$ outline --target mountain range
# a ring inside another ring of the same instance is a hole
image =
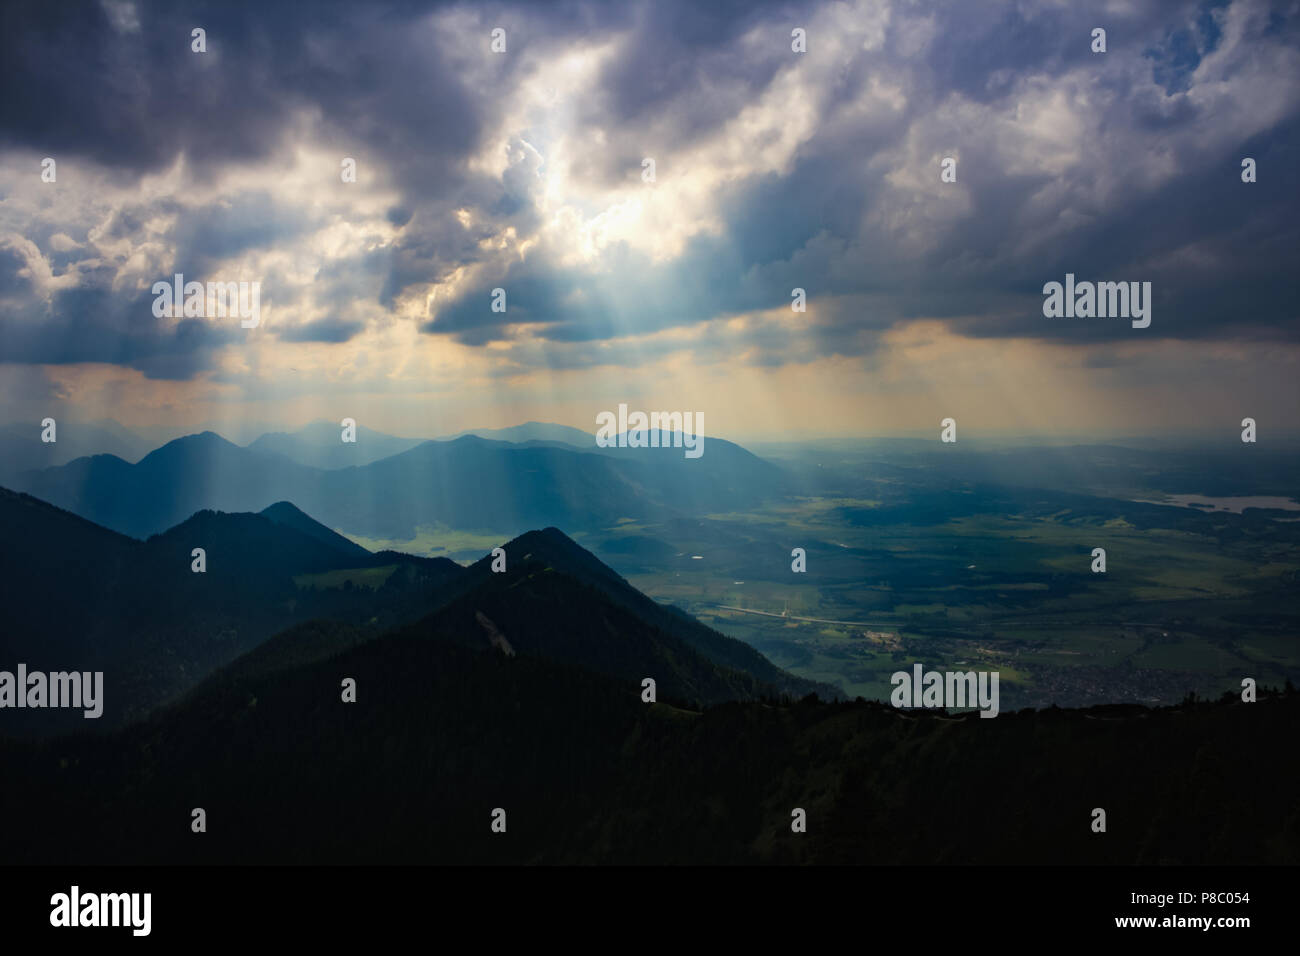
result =
[[[256,513],[197,512],[165,532],[140,541],[106,529],[25,494],[0,489],[0,598],[11,611],[0,644],[0,662],[27,664],[30,670],[104,670],[107,700],[104,727],[136,719],[282,631],[315,618],[331,620],[370,635],[408,625],[418,633],[479,647],[494,632],[518,650],[570,661],[629,680],[655,676],[667,695],[693,703],[834,690],[783,672],[754,650],[646,597],[556,528],[530,532],[504,544],[508,567],[504,574],[490,571],[490,556],[467,569],[446,558],[421,558],[390,551],[373,553],[329,529],[286,501],[277,502]],[[6,710],[5,731],[93,729],[71,711]],[[203,572],[195,572],[195,548],[202,548]]]
[[[22,493],[0,490],[0,599],[10,614],[0,640],[0,670],[22,661],[32,670],[104,670],[106,712],[98,722],[71,711],[0,709],[0,773],[21,785],[0,788],[0,857],[15,863],[953,863],[1279,863],[1300,861],[1300,811],[1286,778],[1257,789],[1239,784],[1282,753],[1300,728],[1300,695],[1261,688],[1258,704],[1225,699],[1153,710],[1133,706],[1007,711],[994,721],[939,712],[903,713],[879,703],[834,701],[835,689],[788,675],[755,650],[645,596],[556,527],[527,531],[471,565],[364,549],[283,500],[254,513],[197,512],[160,534],[133,539]],[[1113,831],[1100,840],[1088,825],[1093,806],[1107,808]],[[496,809],[508,813],[508,836],[489,829]],[[196,806],[206,813],[206,833],[190,829]],[[194,572],[194,547],[204,548],[205,571]],[[790,826],[800,812],[808,821],[806,833]]]
[[[595,438],[593,434],[569,426],[531,421],[520,425],[503,428],[481,428],[466,430],[444,437],[440,440],[452,440],[469,435],[485,439],[517,443],[536,442],[558,442],[580,448],[596,448]]]
[[[442,527],[515,535],[527,529],[552,525],[579,531],[610,526],[621,519],[648,520],[746,507],[783,492],[786,478],[779,468],[720,438],[706,440],[706,452],[700,459],[686,460],[680,448],[628,449],[582,449],[556,442],[509,443],[467,436],[448,441],[427,441],[377,460],[367,460],[379,450],[360,451],[367,435],[361,432],[356,445],[342,443],[337,428],[332,433],[339,447],[324,457],[337,466],[340,454],[357,454],[355,466],[326,468],[303,464],[277,447],[307,459],[308,439],[265,436],[245,449],[210,431],[173,440],[132,464],[114,455],[96,455],[16,476],[11,486],[134,538],[160,533],[199,510],[258,511],[279,500],[291,500],[331,528],[364,537],[409,540],[423,527]],[[326,425],[309,433],[319,438]]]
[[[1256,704],[1189,702],[1175,708],[1108,707],[1007,713],[992,721],[933,713],[906,715],[876,702],[736,701],[700,709],[642,699],[638,684],[561,659],[444,638],[433,624],[369,638],[347,625],[314,620],[284,632],[210,677],[182,700],[106,737],[0,742],[0,768],[21,786],[0,787],[0,856],[23,864],[671,864],[819,863],[840,864],[1295,864],[1300,858],[1294,779],[1273,774],[1268,786],[1242,787],[1261,766],[1272,766],[1300,728],[1300,694],[1265,694]],[[1103,836],[1090,828],[1092,807],[1105,807],[1111,826]],[[191,831],[193,808],[205,812],[206,833]],[[354,681],[356,701],[345,702],[339,688]],[[791,827],[798,812],[806,814],[806,833]],[[506,832],[489,827],[504,812]]]
[[[56,422],[52,442],[42,441],[42,434],[45,430],[40,422],[0,424],[0,484],[9,484],[23,472],[64,465],[76,459],[99,454],[109,454],[126,461],[136,461],[155,446],[146,438],[114,422],[105,420],[91,423]]]
[[[355,442],[344,443],[341,439],[342,426],[325,420],[309,424],[294,432],[267,432],[246,446],[250,450],[284,457],[300,465],[327,470],[367,464],[410,449],[421,443],[421,439],[402,438],[382,433],[359,424],[355,426]]]

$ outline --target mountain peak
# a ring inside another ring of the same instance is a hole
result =
[[[549,526],[542,529],[525,532],[503,545],[509,563],[517,564],[526,560],[542,562],[556,570],[589,582],[599,580],[608,584],[631,590],[631,586],[615,571],[557,527]],[[493,559],[490,553],[471,567],[485,571]]]
[[[579,602],[575,585],[594,590],[606,601],[657,631],[654,640],[676,648],[679,641],[720,668],[741,673],[776,690],[805,694],[813,690],[835,698],[837,689],[798,678],[780,669],[747,643],[720,634],[680,610],[653,601],[557,527],[549,526],[522,534],[503,545],[508,566],[505,574],[492,573],[493,556],[489,554],[471,566],[461,583],[464,594],[472,596],[462,610],[483,610],[521,654],[529,651],[514,638],[549,628],[539,620],[516,614],[513,623],[506,623],[517,596],[495,605],[502,617],[485,608],[492,594],[515,594],[515,588],[542,589],[550,606],[566,606]],[[586,662],[610,660],[605,653],[625,653],[626,649],[611,652],[603,641],[612,632],[602,630],[596,642],[580,650],[571,642],[568,650]],[[465,617],[455,633],[478,633]],[[540,564],[555,573],[539,575],[530,573]],[[758,693],[756,684],[744,693]],[[553,650],[560,645],[547,644]]]
[[[274,519],[278,517],[296,517],[300,516],[304,518],[309,517],[300,509],[292,503],[286,500],[281,500],[261,510],[259,513],[264,516]]]
[[[259,512],[261,516],[280,526],[291,528],[307,535],[339,552],[352,556],[359,560],[369,560],[374,556],[366,549],[314,519],[286,499],[271,505]]]
[[[540,545],[563,548],[570,551],[594,557],[563,531],[553,525],[544,528],[531,530],[520,535],[513,539],[504,546],[508,549],[525,548]]]
[[[199,433],[179,437],[168,442],[147,455],[141,460],[140,464],[171,458],[178,455],[200,453],[216,450],[240,450],[238,446],[213,431],[206,430]]]
[[[401,438],[376,431],[358,423],[355,428],[355,441],[343,442],[340,422],[318,419],[294,431],[265,432],[246,447],[254,452],[277,455],[301,465],[330,470],[366,465],[407,451],[421,444],[422,439]]]
[[[474,435],[481,439],[514,443],[541,442],[553,442],[585,449],[595,446],[595,436],[579,429],[553,423],[530,421],[522,424],[503,428],[473,428],[464,430],[448,436],[444,436],[444,440],[456,439],[468,435]]]
[[[247,567],[263,566],[280,567],[291,563],[295,570],[326,570],[343,567],[369,566],[374,558],[371,552],[311,518],[289,502],[282,501],[259,512],[228,512],[210,509],[199,510],[175,526],[148,539],[150,545],[180,541],[189,544],[199,540],[211,553],[224,552],[227,556],[238,555],[238,563]]]
[[[231,442],[212,430],[205,430],[201,432],[179,437],[168,443],[162,447],[191,444],[189,445],[210,444],[237,447]]]

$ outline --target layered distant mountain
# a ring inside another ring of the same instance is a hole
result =
[[[490,440],[518,443],[535,442],[557,442],[581,448],[595,448],[595,438],[594,434],[570,427],[551,423],[528,422],[520,425],[503,428],[486,428],[465,430],[441,439],[449,441],[466,436],[473,436]]]
[[[341,442],[342,425],[331,421],[317,421],[291,432],[278,431],[265,433],[248,445],[250,449],[282,456],[299,464],[329,470],[368,464],[409,450],[429,440],[421,438],[405,438],[383,433],[359,424],[355,428],[356,442]],[[468,436],[516,444],[538,443],[563,445],[586,449],[595,448],[595,436],[572,427],[549,423],[530,422],[511,427],[468,429],[435,440],[449,442]]]
[[[147,440],[115,422],[106,420],[88,423],[64,421],[56,422],[53,442],[42,441],[43,428],[39,421],[16,423],[0,426],[0,483],[6,483],[22,472],[65,464],[78,458],[99,454],[109,454],[127,461],[136,461],[153,447]]]
[[[681,448],[619,448],[583,450],[560,444],[512,444],[467,436],[451,441],[425,441],[403,452],[356,467],[327,470],[301,464],[266,447],[242,448],[209,431],[171,441],[133,465],[116,456],[99,455],[24,474],[13,481],[17,488],[119,532],[139,537],[161,532],[199,510],[258,511],[279,500],[291,500],[331,528],[365,537],[410,539],[422,527],[442,526],[510,535],[548,524],[576,530],[604,528],[624,518],[646,520],[748,507],[784,492],[786,478],[779,469],[729,442],[706,438],[703,457],[687,460]]]
[[[367,464],[408,450],[422,443],[423,439],[402,438],[382,433],[361,425],[356,426],[355,442],[344,443],[341,439],[342,425],[327,421],[318,421],[310,424],[294,432],[273,432],[264,434],[247,446],[251,450],[282,456],[299,464],[322,469],[335,469]]]
[[[14,483],[18,489],[122,533],[141,538],[161,532],[203,509],[232,512],[255,511],[294,496],[284,492],[311,486],[326,473],[271,454],[239,447],[210,431],[177,439],[148,454],[134,465],[109,454],[78,459],[64,466],[24,474]]]

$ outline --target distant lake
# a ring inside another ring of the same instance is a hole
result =
[[[1137,502],[1192,507],[1204,511],[1226,511],[1239,514],[1248,508],[1281,509],[1291,511],[1300,511],[1300,502],[1288,498],[1268,496],[1212,497],[1196,495],[1172,495],[1161,501],[1149,499],[1131,499]]]

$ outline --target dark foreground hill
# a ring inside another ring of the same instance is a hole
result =
[[[801,697],[814,692],[831,698],[841,693],[833,686],[795,677],[775,665],[750,645],[725,635],[701,623],[676,607],[660,604],[636,589],[612,569],[555,527],[523,534],[504,546],[508,570],[530,565],[553,569],[584,583],[622,611],[650,624],[669,639],[682,642],[720,667],[745,673],[780,693]],[[490,554],[472,565],[456,586],[467,588],[477,586],[495,576],[491,571],[492,559]]]
[[[0,742],[0,766],[11,785],[0,790],[0,856],[12,863],[347,863],[351,862],[878,863],[1294,863],[1300,860],[1300,809],[1296,775],[1285,759],[1300,727],[1300,696],[1262,697],[1260,703],[1200,703],[1153,711],[1131,708],[1005,713],[993,720],[900,713],[880,704],[758,701],[693,710],[642,702],[639,685],[560,661],[411,634],[369,639],[341,624],[307,624],[275,639],[144,723],[100,740],[68,738],[38,743]],[[206,811],[207,833],[191,832],[192,809]],[[356,703],[343,703],[340,687],[348,677],[356,682]],[[791,813],[806,810],[807,833],[791,832]],[[1093,809],[1107,812],[1107,832],[1092,832]],[[490,830],[495,809],[506,811],[506,833]]]
[[[0,670],[26,664],[28,671],[103,671],[104,715],[88,722],[77,709],[0,709],[0,734],[19,735],[104,729],[133,720],[175,697],[280,631],[316,618],[354,626],[370,637],[423,618],[414,631],[470,646],[497,645],[569,662],[618,678],[655,677],[667,694],[692,705],[835,690],[784,672],[749,647],[649,599],[556,529],[531,533],[504,545],[511,560],[507,574],[492,573],[486,560],[468,570],[445,558],[419,558],[386,551],[375,555],[315,521],[288,502],[278,502],[258,514],[203,511],[144,543],[115,533],[30,497],[0,490],[0,598],[8,614],[0,639]],[[204,572],[194,571],[194,549],[203,549]]]
[[[286,627],[319,616],[367,626],[374,633],[419,616],[433,606],[431,595],[464,570],[450,560],[369,553],[282,501],[261,514],[200,512],[162,534],[140,541],[108,530],[34,498],[0,489],[0,605],[5,613],[0,633],[0,669],[12,671],[21,662],[31,671],[103,671],[105,688],[104,716],[91,722],[72,710],[0,709],[0,735],[102,729],[136,718],[185,690]],[[304,586],[303,577],[350,569],[375,569],[374,588]],[[195,548],[203,549],[206,571],[193,571]]]
[[[678,637],[608,599],[598,588],[537,561],[526,561],[503,574],[488,575],[435,614],[399,632],[405,636],[430,638],[473,648],[494,648],[506,654],[544,657],[639,684],[645,677],[655,680],[658,692],[691,706],[779,695],[786,687],[758,679],[752,674],[717,664]],[[781,685],[802,685],[807,691],[818,685],[785,674]],[[759,656],[775,672],[775,667]]]
[[[876,703],[832,703],[784,696],[814,687],[778,670],[754,651],[646,598],[554,527],[506,543],[507,569],[363,552],[285,503],[261,515],[201,513],[147,542],[125,538],[27,496],[0,492],[0,597],[8,615],[0,661],[55,669],[103,667],[109,682],[106,716],[143,717],[125,728],[48,711],[0,711],[0,858],[12,863],[283,862],[974,863],[1300,863],[1300,778],[1288,757],[1300,728],[1300,694],[1262,695],[1259,703],[1189,703],[1180,707],[1004,712],[994,720],[899,712]],[[63,715],[89,734],[26,740],[28,721]],[[208,550],[208,572],[189,570],[193,546]],[[206,811],[207,833],[191,832],[192,809]],[[1107,832],[1092,832],[1093,809],[1107,812]],[[645,677],[657,681],[658,702],[642,700]],[[807,814],[807,833],[789,829],[796,808]],[[490,830],[496,808],[506,811],[507,832]],[[343,700],[344,681],[355,681],[355,703]]]

